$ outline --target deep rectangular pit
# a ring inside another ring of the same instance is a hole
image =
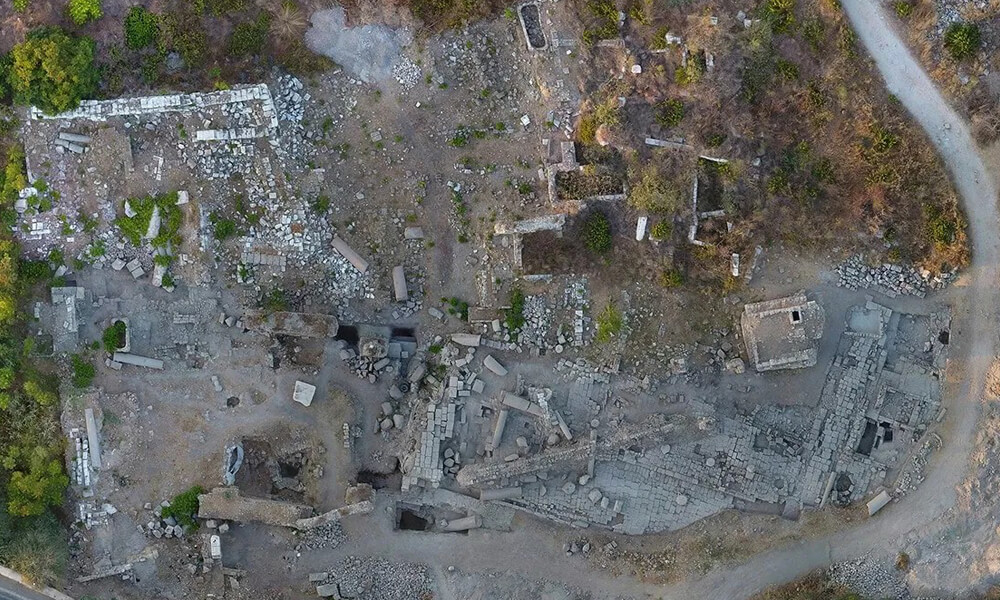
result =
[[[547,43],[541,26],[540,13],[538,5],[533,3],[522,5],[519,9],[519,13],[522,26],[530,49],[537,50],[543,49],[547,47]]]

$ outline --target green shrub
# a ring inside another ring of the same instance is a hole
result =
[[[210,214],[210,221],[213,227],[213,235],[216,240],[223,241],[234,236],[239,232],[235,221],[221,217],[215,213]]]
[[[132,49],[142,49],[154,43],[159,33],[158,15],[139,5],[131,7],[123,22],[125,44]]]
[[[36,374],[23,383],[22,388],[26,396],[39,405],[46,407],[58,405],[59,398],[58,394],[53,388],[52,382],[41,380]]]
[[[683,86],[699,82],[703,77],[707,69],[707,59],[704,51],[697,51],[689,54],[688,58],[685,64],[678,67],[675,73],[675,81],[678,85]]]
[[[961,60],[973,56],[979,49],[981,45],[981,33],[978,25],[970,23],[954,22],[946,29],[944,37],[944,45],[947,50],[954,60]]]
[[[154,248],[166,248],[169,244],[177,245],[181,242],[179,233],[183,218],[181,211],[176,204],[178,198],[176,191],[172,193],[129,199],[130,205],[135,212],[135,216],[129,217],[123,214],[114,221],[127,239],[135,246],[140,246],[148,230],[155,208],[159,207],[160,221],[160,228],[158,234],[150,242]]]
[[[778,74],[787,81],[794,81],[798,79],[799,75],[799,68],[797,64],[791,61],[783,59],[777,59],[775,64]]]
[[[584,224],[583,239],[585,246],[592,252],[596,254],[605,254],[612,248],[612,240],[610,223],[605,215],[600,212],[593,212],[588,217]]]
[[[267,311],[274,312],[286,311],[288,307],[288,300],[287,295],[283,289],[279,288],[272,288],[269,292],[262,297],[262,305]]]
[[[664,288],[673,289],[681,286],[684,282],[684,277],[682,273],[675,269],[665,269],[660,276],[660,283]]]
[[[819,18],[814,18],[805,22],[803,26],[803,37],[813,51],[818,52],[824,39],[825,27],[824,22]]]
[[[768,22],[775,33],[783,33],[789,31],[794,23],[794,16],[795,0],[766,0],[763,9],[763,14],[764,20]]]
[[[655,240],[665,240],[670,238],[673,232],[673,226],[671,222],[667,220],[662,220],[653,225],[650,231],[650,237]]]
[[[194,486],[188,490],[177,495],[171,500],[169,505],[162,510],[161,515],[164,519],[172,517],[179,523],[188,529],[195,529],[199,526],[194,519],[197,515],[199,508],[199,501],[198,496],[205,491],[199,486]]]
[[[116,320],[113,324],[105,329],[102,335],[102,340],[103,346],[107,352],[112,354],[125,346],[126,338],[126,326],[124,322]]]
[[[909,1],[903,0],[897,0],[894,4],[894,9],[897,15],[901,18],[907,18],[911,16],[915,7]]]
[[[656,118],[657,123],[664,127],[672,128],[680,124],[685,115],[685,110],[683,102],[678,99],[669,99],[661,102],[657,105]]]
[[[24,152],[20,145],[13,145],[8,149],[6,166],[0,178],[0,203],[12,206],[16,200],[20,191],[28,186],[25,158]]]
[[[505,312],[505,321],[508,329],[512,332],[519,330],[525,324],[524,311],[526,297],[520,288],[515,288],[511,291],[510,298],[510,306]]]
[[[68,12],[73,22],[77,25],[83,25],[89,22],[100,19],[103,15],[101,7],[101,0],[69,0],[67,7]]]
[[[959,229],[959,224],[957,219],[946,213],[938,207],[930,204],[924,204],[924,212],[927,235],[937,245],[947,246],[953,242]]]
[[[13,6],[14,10],[20,12],[24,12],[28,7],[30,3],[30,0],[13,0]]]
[[[663,177],[655,166],[647,165],[629,191],[629,204],[640,211],[661,214],[669,214],[677,212],[683,206],[684,198],[679,186]]]
[[[621,313],[613,303],[609,303],[602,312],[596,318],[597,330],[595,338],[598,343],[606,343],[621,332],[623,325],[623,318]]]
[[[25,468],[13,471],[7,484],[8,508],[10,514],[23,517],[42,515],[48,507],[61,505],[63,501],[63,494],[70,481],[64,472],[61,457],[43,447],[36,447],[30,452]]]
[[[11,51],[11,67],[8,78],[15,100],[23,104],[32,104],[49,113],[56,113],[76,108],[81,100],[94,95],[98,81],[98,72],[94,65],[94,43],[90,38],[70,36],[58,28],[41,28],[32,31],[24,42],[15,46]]]
[[[83,389],[90,387],[96,375],[96,369],[92,363],[82,358],[75,353],[71,358],[72,362],[73,374],[72,382],[74,387]]]
[[[312,206],[312,210],[318,214],[324,214],[328,212],[330,207],[331,203],[330,197],[324,194],[321,194],[313,201]]]
[[[202,64],[208,52],[208,38],[202,16],[186,11],[178,11],[164,14],[161,19],[160,40],[162,47],[177,50],[187,67],[196,67]]]
[[[229,41],[229,53],[240,57],[260,54],[266,42],[270,23],[270,19],[267,14],[263,14],[255,21],[241,23],[236,26]]]

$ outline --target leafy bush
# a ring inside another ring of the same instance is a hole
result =
[[[176,50],[188,67],[196,67],[202,64],[208,52],[208,38],[203,19],[200,15],[190,11],[180,10],[164,14],[160,20],[160,41],[164,47]]]
[[[512,332],[519,330],[525,323],[524,313],[525,301],[525,296],[523,292],[520,288],[515,288],[511,291],[510,300],[510,306],[505,312],[505,321],[508,329]]]
[[[163,518],[173,517],[179,523],[186,528],[192,529],[196,529],[198,525],[194,518],[197,514],[200,505],[198,496],[205,491],[199,486],[194,486],[188,490],[175,496],[167,507],[164,507],[161,514]]]
[[[68,12],[73,22],[77,25],[83,25],[89,22],[100,19],[103,15],[101,4],[101,0],[69,0],[67,7]]]
[[[62,504],[64,492],[70,481],[63,471],[61,456],[54,455],[42,447],[35,447],[27,459],[27,468],[13,471],[7,484],[8,510],[13,515],[23,517],[41,515],[48,507]]]
[[[136,213],[132,218],[125,215],[116,218],[114,222],[130,242],[135,246],[140,246],[147,233],[155,209],[159,207],[160,227],[158,234],[150,242],[154,248],[165,248],[171,244],[176,245],[180,243],[179,233],[182,222],[183,216],[176,204],[178,198],[176,191],[172,193],[129,199],[129,204]]]
[[[23,383],[23,390],[26,396],[41,406],[54,406],[59,402],[58,393],[52,389],[51,383],[43,381],[34,376]]]
[[[954,60],[961,60],[973,56],[979,49],[981,45],[981,33],[978,25],[970,23],[954,22],[946,29],[944,37],[944,45]]]
[[[650,237],[655,240],[665,240],[670,238],[673,232],[673,226],[671,222],[667,220],[662,220],[653,225],[650,231]]]
[[[947,246],[953,242],[959,229],[959,221],[953,216],[946,213],[938,207],[930,204],[924,204],[924,212],[927,235],[935,244]]]
[[[14,145],[8,149],[6,166],[2,174],[2,181],[0,181],[0,203],[12,206],[16,200],[20,191],[28,186],[25,162],[25,156],[22,148],[18,145]]]
[[[675,72],[675,81],[678,85],[685,86],[691,84],[696,83],[702,79],[707,69],[707,60],[704,49],[690,54],[685,64],[677,68]]]
[[[664,288],[671,289],[679,287],[684,284],[684,277],[682,273],[675,269],[665,269],[660,276],[660,283]]]
[[[262,51],[266,42],[270,23],[269,15],[263,14],[256,21],[240,23],[235,28],[229,41],[229,53],[238,56],[248,56],[258,54]]]
[[[262,301],[262,306],[267,310],[271,312],[285,311],[288,307],[288,300],[287,295],[283,289],[279,288],[272,288],[268,293],[263,296]]]
[[[235,221],[221,217],[217,213],[213,213],[208,217],[213,228],[213,235],[216,240],[223,241],[232,237],[238,233],[238,229]]]
[[[13,6],[14,10],[20,12],[24,12],[30,4],[30,0],[13,0]]]
[[[330,207],[331,203],[330,196],[323,194],[321,194],[313,201],[312,206],[312,210],[318,214],[323,214],[327,213]]]
[[[788,32],[794,23],[794,16],[795,0],[766,0],[763,7],[763,17],[771,26],[774,32],[779,33]]]
[[[48,113],[56,113],[77,108],[81,99],[94,95],[98,80],[98,72],[94,65],[94,43],[90,38],[70,36],[58,28],[41,28],[32,31],[24,42],[15,46],[11,51],[12,63],[8,78],[16,101],[23,104],[33,104]]]
[[[623,318],[621,313],[613,303],[609,303],[602,312],[598,315],[596,320],[597,326],[597,332],[595,338],[598,343],[606,343],[621,332],[623,325]]]
[[[605,254],[612,248],[612,240],[610,223],[605,215],[600,212],[594,212],[589,216],[584,224],[583,239],[585,246],[592,252],[596,254]]]
[[[649,165],[642,170],[637,182],[633,184],[629,194],[629,203],[635,208],[641,211],[662,214],[669,214],[677,212],[683,206],[684,198],[679,186],[663,177],[655,166]]]
[[[791,61],[783,59],[777,59],[775,64],[778,74],[787,81],[794,81],[798,79],[799,75],[799,68],[797,64]]]
[[[901,18],[907,18],[912,15],[914,8],[913,4],[906,0],[897,0],[894,4],[894,9],[897,15]]]
[[[124,322],[116,320],[113,324],[105,329],[102,335],[102,342],[103,346],[107,352],[112,354],[125,346],[126,338],[126,326]]]
[[[683,102],[678,99],[668,99],[661,102],[657,105],[656,117],[656,122],[662,126],[670,128],[675,127],[680,124],[685,115],[685,110]]]
[[[74,354],[71,358],[72,362],[73,374],[72,382],[74,387],[83,389],[90,387],[96,375],[96,369],[92,363],[82,358],[78,355]]]
[[[158,15],[139,5],[131,7],[123,22],[124,36],[126,45],[133,49],[142,49],[154,43],[159,33]]]

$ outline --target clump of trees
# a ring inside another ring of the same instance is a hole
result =
[[[101,0],[69,0],[67,7],[68,12],[71,19],[76,25],[83,25],[89,22],[97,20],[103,16],[103,12],[101,6]]]
[[[91,39],[71,35],[56,27],[44,27],[32,31],[24,42],[11,49],[8,79],[15,101],[24,104],[33,104],[49,114],[75,109],[82,99],[93,96],[100,76],[94,64],[94,44]]]

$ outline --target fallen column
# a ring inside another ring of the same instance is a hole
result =
[[[369,264],[342,239],[338,236],[334,236],[332,244],[334,248],[356,268],[359,272],[364,273],[368,270]]]
[[[516,487],[512,487],[493,489],[483,489],[480,493],[480,501],[501,500],[519,498],[522,496],[522,488],[518,486]]]
[[[452,341],[459,345],[471,347],[478,347],[481,342],[481,335],[477,334],[461,333],[456,333],[451,336]]]
[[[544,417],[544,409],[539,405],[531,402],[526,399],[504,391],[501,400],[502,404],[511,408],[539,417]]]
[[[466,517],[448,521],[444,525],[443,530],[447,532],[457,532],[466,531],[482,527],[482,518],[478,515],[471,515]]]
[[[509,414],[509,410],[503,409],[499,411],[495,427],[490,445],[492,450],[495,450],[500,446],[501,440]]]
[[[92,140],[90,136],[82,135],[69,132],[61,132],[57,135],[59,139],[79,144],[89,144]]]
[[[408,293],[404,270],[403,266],[397,266],[393,268],[392,275],[395,296],[396,302],[402,302],[408,300]]]
[[[563,435],[567,441],[572,441],[573,437],[567,423],[562,415],[560,411],[555,411],[555,415],[560,429]]]
[[[116,362],[155,369],[159,370],[163,370],[164,364],[162,360],[126,353],[115,352],[112,359]]]
[[[486,355],[483,362],[483,366],[495,374],[502,377],[508,375],[508,369],[506,368],[490,355]]]
[[[85,411],[85,416],[88,441],[89,441],[90,459],[91,466],[95,469],[100,469],[102,466],[101,459],[100,442],[93,409],[87,408]]]
[[[300,530],[308,530],[331,522],[338,521],[348,516],[371,513],[374,508],[373,502],[366,500],[328,511],[320,515],[314,517],[298,519],[294,524],[294,528]]]

